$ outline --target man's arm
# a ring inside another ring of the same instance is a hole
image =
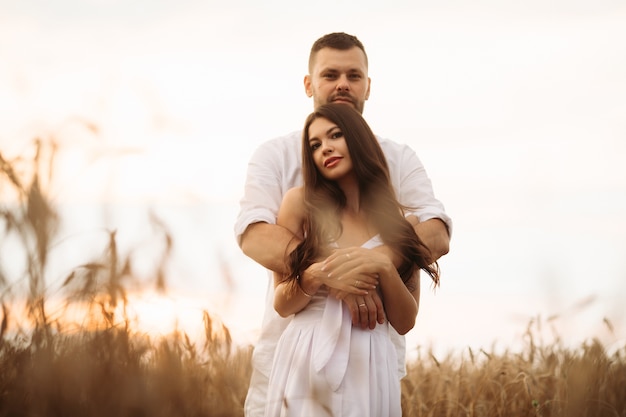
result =
[[[248,226],[241,239],[241,248],[245,255],[249,257],[266,268],[279,273],[286,273],[285,256],[298,246],[299,241],[289,230],[279,225],[257,222]]]
[[[427,246],[431,253],[430,263],[433,263],[449,252],[449,248],[450,238],[446,224],[442,220],[435,218],[420,223],[416,216],[408,216],[407,219],[413,226],[416,233],[422,242]],[[393,263],[398,266],[397,262]]]
[[[407,219],[413,225],[417,235],[430,250],[432,257],[429,262],[433,263],[448,253],[453,224],[442,203],[436,198],[431,181],[422,163],[413,149],[405,145],[394,144],[387,141],[383,143],[387,151],[390,173],[399,202],[408,208]]]
[[[256,262],[270,270],[284,272],[284,261],[285,251],[291,247],[292,234],[283,227],[276,225],[277,216],[286,190],[292,186],[288,179],[301,174],[297,161],[300,149],[301,132],[294,132],[288,135],[265,142],[256,149],[248,163],[243,196],[240,201],[240,209],[234,227],[235,237],[243,253]],[[298,243],[294,241],[293,248]]]

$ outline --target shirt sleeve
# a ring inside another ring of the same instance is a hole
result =
[[[421,222],[436,218],[441,220],[446,224],[450,237],[452,234],[452,221],[449,215],[445,211],[444,205],[436,198],[433,190],[432,183],[423,165],[414,150],[405,145],[401,145],[398,154],[399,160],[391,163],[389,168],[393,167],[397,170],[395,184],[397,188],[398,198],[401,204],[411,207],[406,214],[412,214],[417,216]]]
[[[240,210],[235,223],[234,230],[236,240],[241,246],[241,236],[249,225],[258,222],[264,222],[270,224],[275,224],[277,215],[282,199],[280,170],[277,161],[281,159],[272,149],[272,142],[267,142],[258,147],[248,163],[243,196],[240,201]]]

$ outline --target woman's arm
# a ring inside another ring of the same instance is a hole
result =
[[[390,323],[399,334],[404,335],[414,327],[419,307],[420,293],[420,271],[418,270],[407,282],[403,282],[394,265],[390,262],[387,267],[380,272],[380,289],[383,303],[387,317]]]
[[[287,276],[285,273],[274,272],[274,283],[275,287],[274,300],[274,308],[283,318],[302,310],[310,302],[311,296],[315,294],[321,285],[319,282],[308,282],[306,293],[299,282],[294,283],[290,280],[286,280]],[[277,218],[277,224],[283,227],[293,233],[297,239],[301,240],[303,236],[302,228],[304,220],[305,207],[304,202],[303,187],[297,187],[287,191],[283,199]]]

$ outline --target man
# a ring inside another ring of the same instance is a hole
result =
[[[235,233],[238,243],[246,255],[270,270],[285,272],[284,257],[299,243],[288,230],[276,225],[276,217],[284,194],[288,189],[301,184],[301,131],[299,130],[262,144],[253,155],[249,163],[244,195],[240,203],[240,212],[235,225]],[[309,74],[303,79],[306,95],[313,98],[315,107],[331,102],[337,102],[352,106],[362,114],[365,101],[369,98],[371,81],[368,75],[368,61],[363,45],[356,37],[343,33],[331,33],[320,38],[312,46],[309,61]],[[392,182],[401,203],[414,208],[409,218],[418,235],[431,251],[432,263],[448,252],[452,224],[442,205],[434,196],[431,183],[420,161],[409,147],[379,138],[390,168]],[[328,286],[332,294],[344,300],[352,314],[354,324],[372,328],[384,318],[382,303],[374,290],[365,295],[358,291],[359,277],[372,274],[368,267],[374,258],[371,251],[377,251],[389,257],[397,266],[399,262],[389,249],[383,246],[376,249],[346,248],[339,250],[325,261],[312,265],[300,279],[302,291],[313,295],[322,284]],[[270,271],[266,309],[260,337],[253,354],[253,373],[246,401],[245,412],[247,417],[263,415],[265,405],[267,382],[274,354],[274,347],[289,319],[282,319],[273,309],[273,294],[272,275]],[[403,337],[397,336],[396,341],[400,358],[399,377],[404,376],[405,345]]]

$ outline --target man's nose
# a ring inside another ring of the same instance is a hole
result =
[[[347,77],[344,75],[343,75],[338,78],[336,89],[340,91],[348,91],[350,87],[349,88],[349,83]]]

